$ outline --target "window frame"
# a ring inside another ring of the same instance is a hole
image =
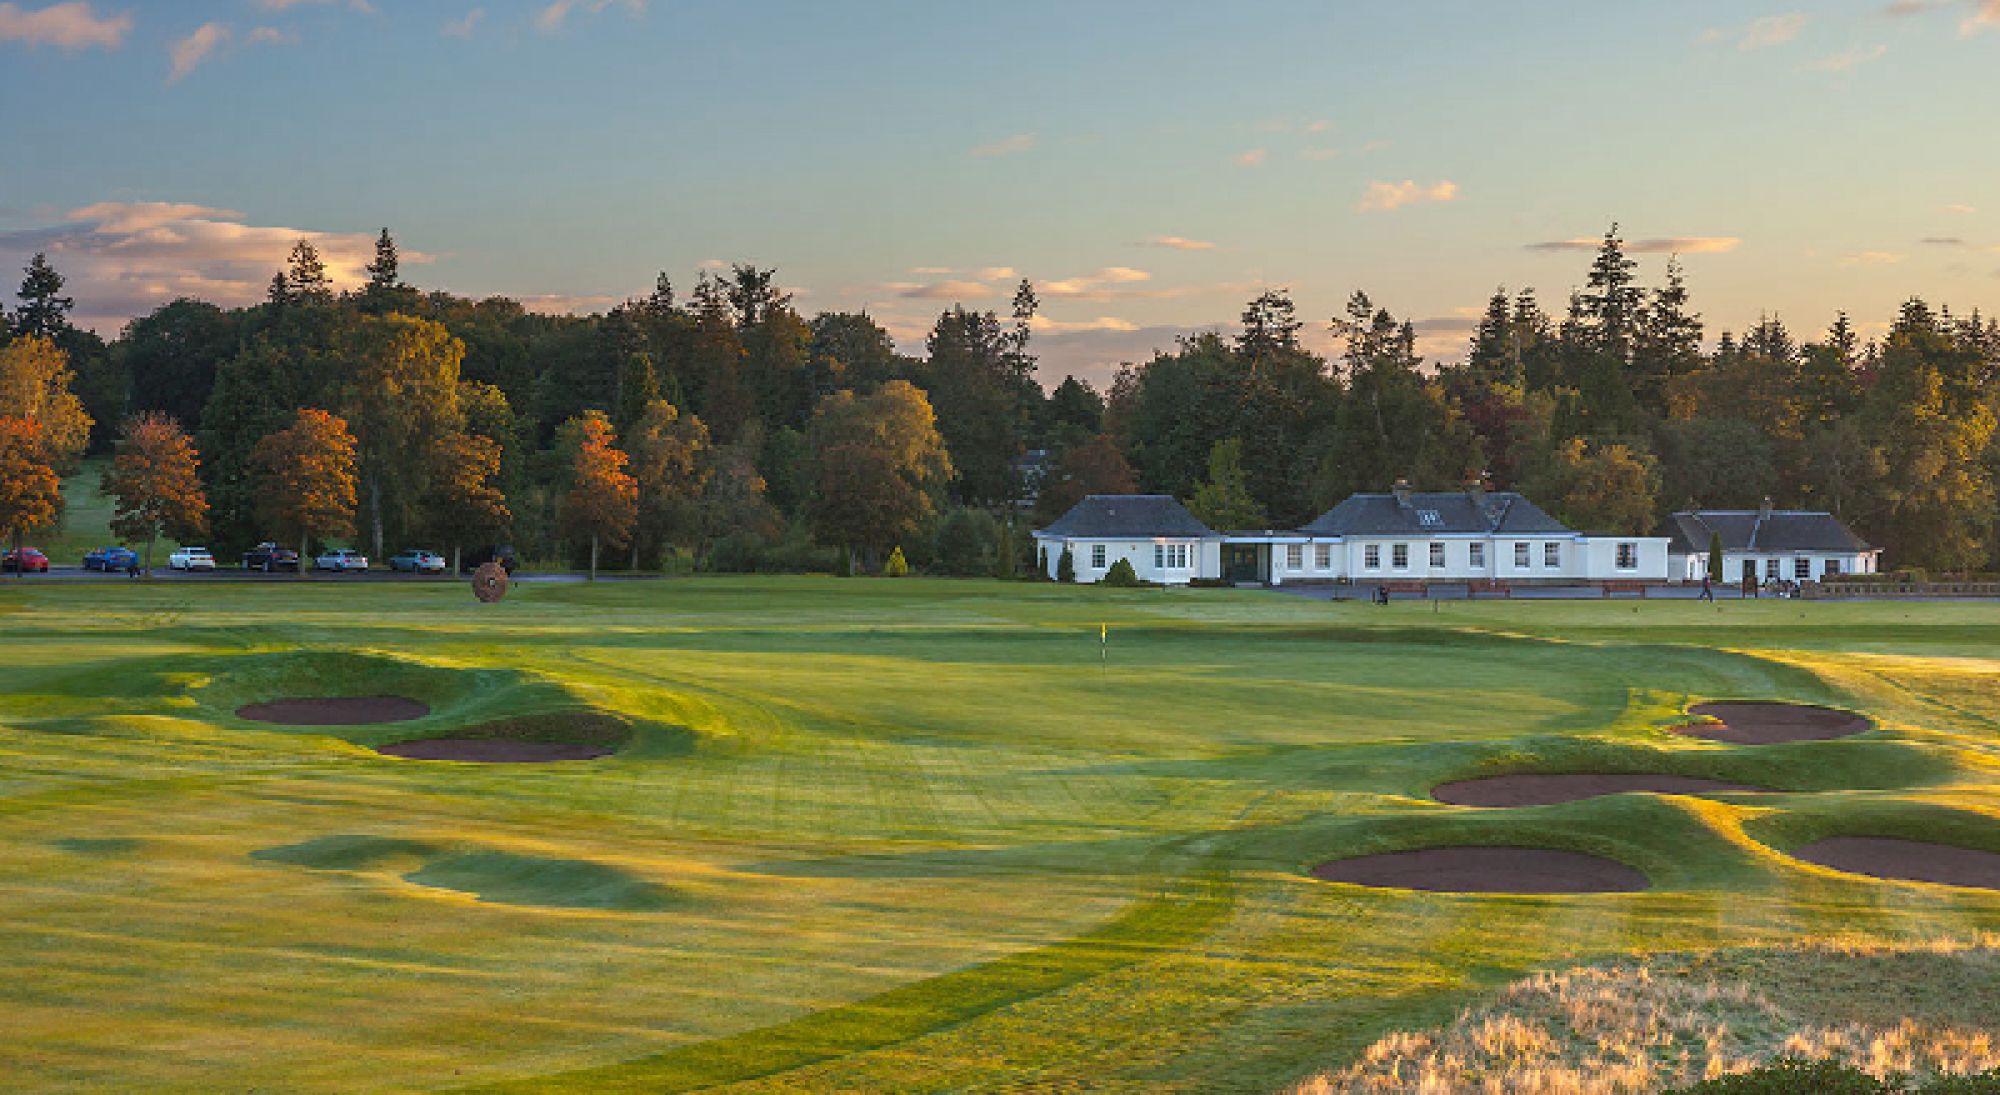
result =
[[[1091,565],[1094,570],[1108,569],[1108,545],[1101,543],[1091,545]]]
[[[1441,541],[1432,541],[1429,545],[1429,564],[1432,569],[1445,569],[1448,565],[1448,556],[1445,543]]]
[[[1514,568],[1521,570],[1531,569],[1531,546],[1529,542],[1517,541],[1514,545]]]
[[[1638,544],[1634,542],[1618,542],[1616,546],[1616,553],[1615,566],[1617,570],[1630,571],[1639,569],[1639,557]]]
[[[1560,541],[1549,541],[1544,543],[1543,556],[1543,568],[1553,570],[1562,568],[1562,545]]]
[[[1486,544],[1482,541],[1473,541],[1468,544],[1468,563],[1471,568],[1485,568],[1485,550]]]
[[[1303,572],[1305,568],[1304,563],[1304,544],[1288,544],[1285,549],[1286,569],[1293,572]]]
[[[1811,558],[1803,555],[1795,558],[1793,578],[1797,581],[1806,581],[1811,579],[1812,569],[1812,563]]]
[[[1330,544],[1321,543],[1314,545],[1314,552],[1315,570],[1326,571],[1332,569],[1332,548]]]
[[[1405,542],[1399,542],[1391,545],[1391,570],[1409,570],[1409,544]]]
[[[1376,543],[1363,544],[1363,566],[1364,570],[1376,571],[1381,569],[1381,545]]]

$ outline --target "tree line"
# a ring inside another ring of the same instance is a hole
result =
[[[377,555],[415,544],[459,548],[505,541],[537,559],[651,570],[672,556],[714,570],[874,569],[890,558],[934,572],[1007,575],[1031,569],[1027,532],[1089,493],[1145,491],[1178,495],[1213,528],[1294,527],[1348,494],[1406,479],[1423,489],[1518,488],[1578,528],[1643,534],[1676,507],[1751,508],[1765,499],[1836,512],[1901,564],[1962,571],[1996,566],[2000,324],[1909,300],[1881,339],[1863,339],[1845,314],[1803,341],[1774,317],[1710,343],[1681,270],[1670,260],[1658,286],[1643,286],[1614,225],[1558,319],[1528,290],[1495,292],[1459,362],[1426,363],[1413,325],[1358,291],[1330,325],[1340,350],[1331,360],[1305,348],[1296,306],[1282,289],[1257,295],[1234,334],[1203,333],[1118,372],[1103,393],[1073,375],[1045,392],[1030,337],[1038,300],[1023,280],[1008,313],[953,307],[940,313],[919,355],[904,354],[866,313],[799,314],[771,271],[748,265],[700,275],[683,299],[668,278],[600,316],[543,316],[508,298],[469,299],[408,285],[386,229],[362,287],[338,293],[311,241],[300,240],[258,305],[231,309],[183,298],[133,320],[110,343],[72,325],[61,273],[36,255],[0,331],[0,529],[16,537],[59,519],[59,482],[90,452],[114,453],[103,484],[118,502],[119,534],[138,542],[206,535],[222,556],[267,539],[300,546],[349,537]]]

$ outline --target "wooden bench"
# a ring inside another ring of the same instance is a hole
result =
[[[1388,593],[1392,595],[1400,593],[1413,593],[1428,598],[1428,584],[1422,581],[1412,580],[1395,580],[1382,583],[1382,587]]]
[[[1601,583],[1602,596],[1607,598],[1619,593],[1637,593],[1641,599],[1645,599],[1647,595],[1647,583],[1640,581],[1605,581]]]
[[[1511,599],[1511,585],[1505,581],[1494,579],[1477,579],[1467,582],[1468,597],[1475,597],[1481,594],[1497,594]]]

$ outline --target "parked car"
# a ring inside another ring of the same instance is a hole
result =
[[[447,566],[446,560],[439,554],[424,550],[413,549],[400,552],[389,560],[392,571],[415,573],[443,573]]]
[[[168,561],[170,569],[190,571],[205,570],[212,571],[216,569],[216,563],[208,548],[200,546],[183,546],[171,554]]]
[[[244,569],[261,570],[268,572],[280,570],[299,570],[299,556],[296,551],[278,546],[273,542],[264,542],[245,554],[242,561]]]
[[[369,567],[369,562],[365,555],[354,549],[345,548],[326,551],[314,559],[314,569],[339,572],[352,571],[366,571]]]
[[[82,559],[82,569],[109,572],[125,571],[137,566],[139,559],[138,553],[122,546],[105,546],[90,551]]]
[[[0,571],[25,573],[34,572],[46,573],[49,568],[49,562],[45,554],[33,547],[24,547],[19,549],[9,549],[0,559]]]
[[[518,568],[518,560],[513,546],[508,544],[500,544],[467,552],[461,559],[461,573],[471,573],[486,562],[498,562],[511,576]]]

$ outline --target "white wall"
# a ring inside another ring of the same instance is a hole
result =
[[[1827,560],[1837,560],[1840,573],[1875,573],[1879,565],[1879,554],[1875,552],[1856,553],[1822,552],[1724,552],[1724,582],[1735,584],[1741,582],[1743,563],[1747,560],[1755,562],[1760,582],[1772,576],[1771,565],[1777,564],[1775,575],[1779,580],[1797,581],[1796,561],[1801,558],[1808,560],[1807,580],[1817,581],[1825,579]],[[1675,554],[1672,571],[1678,579],[1699,582],[1707,570],[1707,552],[1692,554]]]
[[[1594,536],[1586,538],[1582,546],[1585,563],[1583,577],[1592,581],[1664,581],[1670,577],[1669,549],[1670,539],[1663,537],[1644,537]],[[1622,544],[1633,545],[1636,566],[1622,568],[1617,565],[1618,547]]]
[[[1219,541],[1171,539],[1152,540],[1078,539],[1037,539],[1038,548],[1047,550],[1047,577],[1056,578],[1065,546],[1071,551],[1076,581],[1080,584],[1092,584],[1102,580],[1113,565],[1121,559],[1128,560],[1140,580],[1170,585],[1183,585],[1195,579],[1212,579],[1220,576],[1221,545]],[[1185,547],[1188,563],[1186,567],[1161,567],[1156,564],[1155,544]],[[1096,565],[1096,550],[1103,546],[1103,566]]]

